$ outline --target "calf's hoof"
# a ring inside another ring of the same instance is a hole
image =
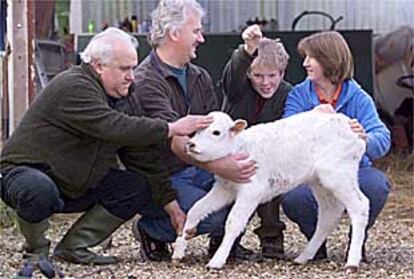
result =
[[[351,266],[346,266],[345,269],[345,274],[349,275],[354,274],[356,274],[358,271],[358,266],[354,266],[350,265]]]
[[[214,258],[210,260],[206,267],[209,269],[216,269],[214,270],[222,269],[225,263],[224,261],[220,261],[214,260]]]
[[[182,237],[178,237],[173,245],[173,253],[171,259],[175,261],[181,261],[184,257],[185,256],[186,242],[184,238]]]
[[[302,256],[299,256],[293,260],[294,263],[298,265],[303,265],[307,263],[308,262],[308,258],[307,260],[306,258]]]
[[[171,258],[172,260],[173,261],[178,262],[182,261],[182,260],[184,257],[184,253],[182,253],[178,251],[174,250],[174,251]]]

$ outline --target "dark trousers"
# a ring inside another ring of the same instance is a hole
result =
[[[34,223],[40,222],[55,213],[66,213],[83,212],[94,206],[95,204],[99,204],[115,216],[124,220],[128,220],[138,213],[144,213],[154,207],[151,197],[149,185],[144,177],[134,172],[115,169],[111,169],[101,181],[96,188],[88,189],[83,195],[76,199],[72,199],[63,194],[51,178],[44,172],[36,168],[25,166],[19,166],[12,169],[4,175],[2,180],[1,195],[2,200],[8,205],[16,210],[17,214],[26,221]]]
[[[177,199],[179,204],[183,211],[187,213],[194,204],[211,190],[214,182],[214,175],[204,170],[197,167],[189,167],[171,176],[172,187],[177,191],[178,195]],[[149,212],[140,219],[139,222],[140,227],[146,231],[150,236],[163,242],[174,242],[177,236],[175,231],[171,224],[170,219],[164,211],[160,208]],[[215,237],[221,237],[224,233],[224,227],[226,218],[229,211],[230,207],[227,207],[211,214],[200,222],[197,227],[197,232],[199,235],[207,233]]]
[[[286,226],[280,219],[280,208],[282,200],[282,196],[278,196],[268,202],[259,206],[257,209],[258,216],[260,217],[260,226],[254,230],[255,234],[261,239],[270,238],[283,237],[283,232],[286,228]]]

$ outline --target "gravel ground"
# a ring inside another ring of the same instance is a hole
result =
[[[139,245],[132,237],[130,222],[121,227],[113,236],[113,246],[106,253],[118,256],[123,260],[120,264],[107,267],[92,267],[68,264],[59,262],[58,266],[66,276],[77,278],[232,278],[336,278],[346,278],[343,269],[345,258],[349,220],[344,216],[339,228],[328,238],[328,260],[308,264],[304,266],[297,266],[292,263],[292,259],[300,253],[306,243],[305,239],[299,232],[295,225],[282,216],[287,225],[285,244],[285,248],[288,259],[284,261],[266,260],[262,262],[240,262],[227,264],[223,270],[217,271],[210,271],[205,268],[208,259],[206,252],[208,242],[206,237],[198,237],[191,241],[187,258],[183,263],[176,264],[170,263],[153,263],[143,262],[139,255]],[[350,278],[414,278],[414,181],[412,169],[412,160],[409,168],[406,163],[391,163],[386,161],[381,163],[381,167],[386,169],[393,183],[393,186],[389,201],[384,211],[370,232],[368,241],[366,245],[369,263],[362,263],[358,274]],[[0,229],[0,277],[11,278],[21,266],[21,248],[23,243],[16,227]],[[49,234],[53,247],[77,216],[57,215],[52,218]],[[242,243],[247,247],[257,251],[258,239],[252,232],[258,221],[256,217],[251,222]],[[96,247],[96,252],[102,252],[102,247]],[[37,272],[35,278],[42,278]]]

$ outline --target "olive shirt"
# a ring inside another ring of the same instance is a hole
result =
[[[127,98],[132,106],[141,106],[145,116],[153,118],[160,118],[169,122],[175,121],[179,118],[189,114],[205,115],[211,111],[219,109],[217,98],[214,91],[210,75],[202,68],[191,63],[187,64],[187,94],[184,94],[182,87],[176,77],[167,64],[163,63],[153,50],[135,70],[135,90]],[[189,165],[180,160],[171,150],[170,143],[158,146],[160,154],[163,154],[167,170],[172,174],[182,170]],[[126,157],[135,155],[131,153],[126,153]]]
[[[83,64],[79,66],[75,66],[52,79],[30,106],[19,125],[9,139],[5,142],[0,161],[0,168],[3,174],[16,165],[31,165],[42,168],[54,181],[62,192],[70,198],[77,198],[90,188],[94,188],[107,173],[110,168],[118,168],[115,153],[120,146],[133,146],[146,147],[167,140],[168,130],[168,122],[142,117],[131,117],[117,111],[109,106],[108,97],[99,77],[89,64]]]
[[[226,65],[223,74],[223,91],[224,95],[223,110],[227,113],[234,119],[243,118],[251,125],[277,120],[282,117],[284,107],[288,93],[292,90],[292,85],[286,81],[282,80],[276,93],[269,99],[264,99],[256,92],[247,76],[248,69],[254,58],[245,51],[242,44],[232,54],[231,58]],[[257,114],[257,103],[262,102],[262,109]]]

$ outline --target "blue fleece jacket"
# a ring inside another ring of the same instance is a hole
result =
[[[390,132],[380,119],[373,101],[371,97],[367,94],[355,80],[351,79],[343,82],[342,86],[342,90],[336,105],[335,110],[346,115],[352,119],[357,119],[359,123],[363,126],[368,136],[368,140],[366,152],[361,162],[360,166],[371,166],[371,160],[378,159],[386,154],[390,148]],[[316,106],[321,105],[315,90],[315,86],[308,78],[305,81],[295,86],[289,94],[286,103],[283,117],[288,117],[298,113],[311,110]]]

